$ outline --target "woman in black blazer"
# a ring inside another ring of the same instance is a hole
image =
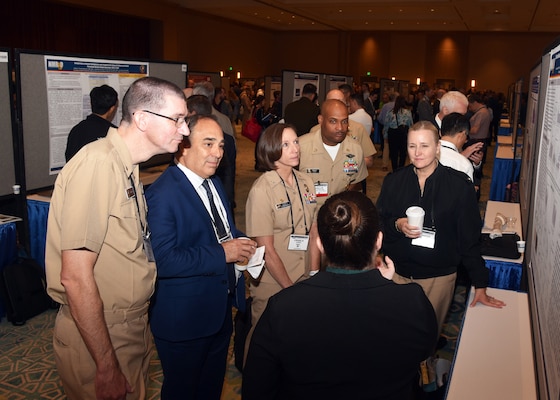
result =
[[[377,211],[370,199],[358,192],[346,191],[333,196],[320,209],[317,220],[319,235],[318,245],[327,258],[326,269],[311,278],[286,289],[271,298],[254,332],[243,374],[243,400],[284,399],[296,400],[322,399],[389,399],[400,400],[412,398],[413,384],[417,383],[419,364],[432,353],[437,339],[437,325],[433,308],[420,287],[416,284],[398,285],[389,280],[394,272],[393,262],[386,257],[386,264],[376,256],[382,242]]]

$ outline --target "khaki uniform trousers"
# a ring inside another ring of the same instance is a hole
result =
[[[457,273],[438,277],[421,279],[407,278],[395,273],[393,279],[394,282],[398,284],[416,283],[421,286],[432,305],[436,315],[438,326],[438,334],[440,334],[453,298]]]
[[[127,399],[145,399],[149,362],[152,354],[153,342],[151,333],[148,326],[147,304],[146,307],[134,310],[121,310],[114,312],[105,312],[105,319],[109,330],[110,338],[122,371],[134,392],[127,395]],[[58,372],[68,399],[96,399],[95,384],[96,366],[80,334],[72,317],[68,306],[62,305],[58,313],[56,319],[53,338],[53,345]]]

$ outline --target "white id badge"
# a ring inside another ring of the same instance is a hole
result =
[[[436,234],[435,230],[434,230],[427,228],[423,228],[422,231],[422,235],[418,238],[413,239],[410,244],[414,245],[432,249],[435,247],[435,238]]]
[[[309,235],[298,235],[292,234],[289,241],[288,250],[297,250],[306,251],[308,247],[309,241]]]
[[[326,182],[317,182],[314,184],[315,188],[316,196],[319,197],[324,197],[328,196],[328,183]]]

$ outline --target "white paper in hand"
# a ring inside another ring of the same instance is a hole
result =
[[[259,246],[256,250],[253,256],[249,260],[247,264],[242,266],[235,264],[236,269],[239,271],[247,270],[251,276],[255,279],[259,277],[262,271],[265,264],[264,258],[265,250],[265,246]]]

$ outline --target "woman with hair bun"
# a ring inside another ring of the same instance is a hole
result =
[[[371,399],[400,400],[413,398],[413,385],[418,383],[418,364],[432,353],[437,337],[437,325],[434,312],[421,287],[415,284],[397,285],[390,280],[394,271],[392,260],[385,258],[386,263],[375,263],[382,239],[377,211],[371,200],[359,192],[347,191],[335,195],[328,199],[318,212],[317,224],[319,236],[317,243],[326,258],[326,269],[307,279],[272,296],[254,331],[244,370],[242,394],[244,400],[279,399],[301,400],[316,399]]]

